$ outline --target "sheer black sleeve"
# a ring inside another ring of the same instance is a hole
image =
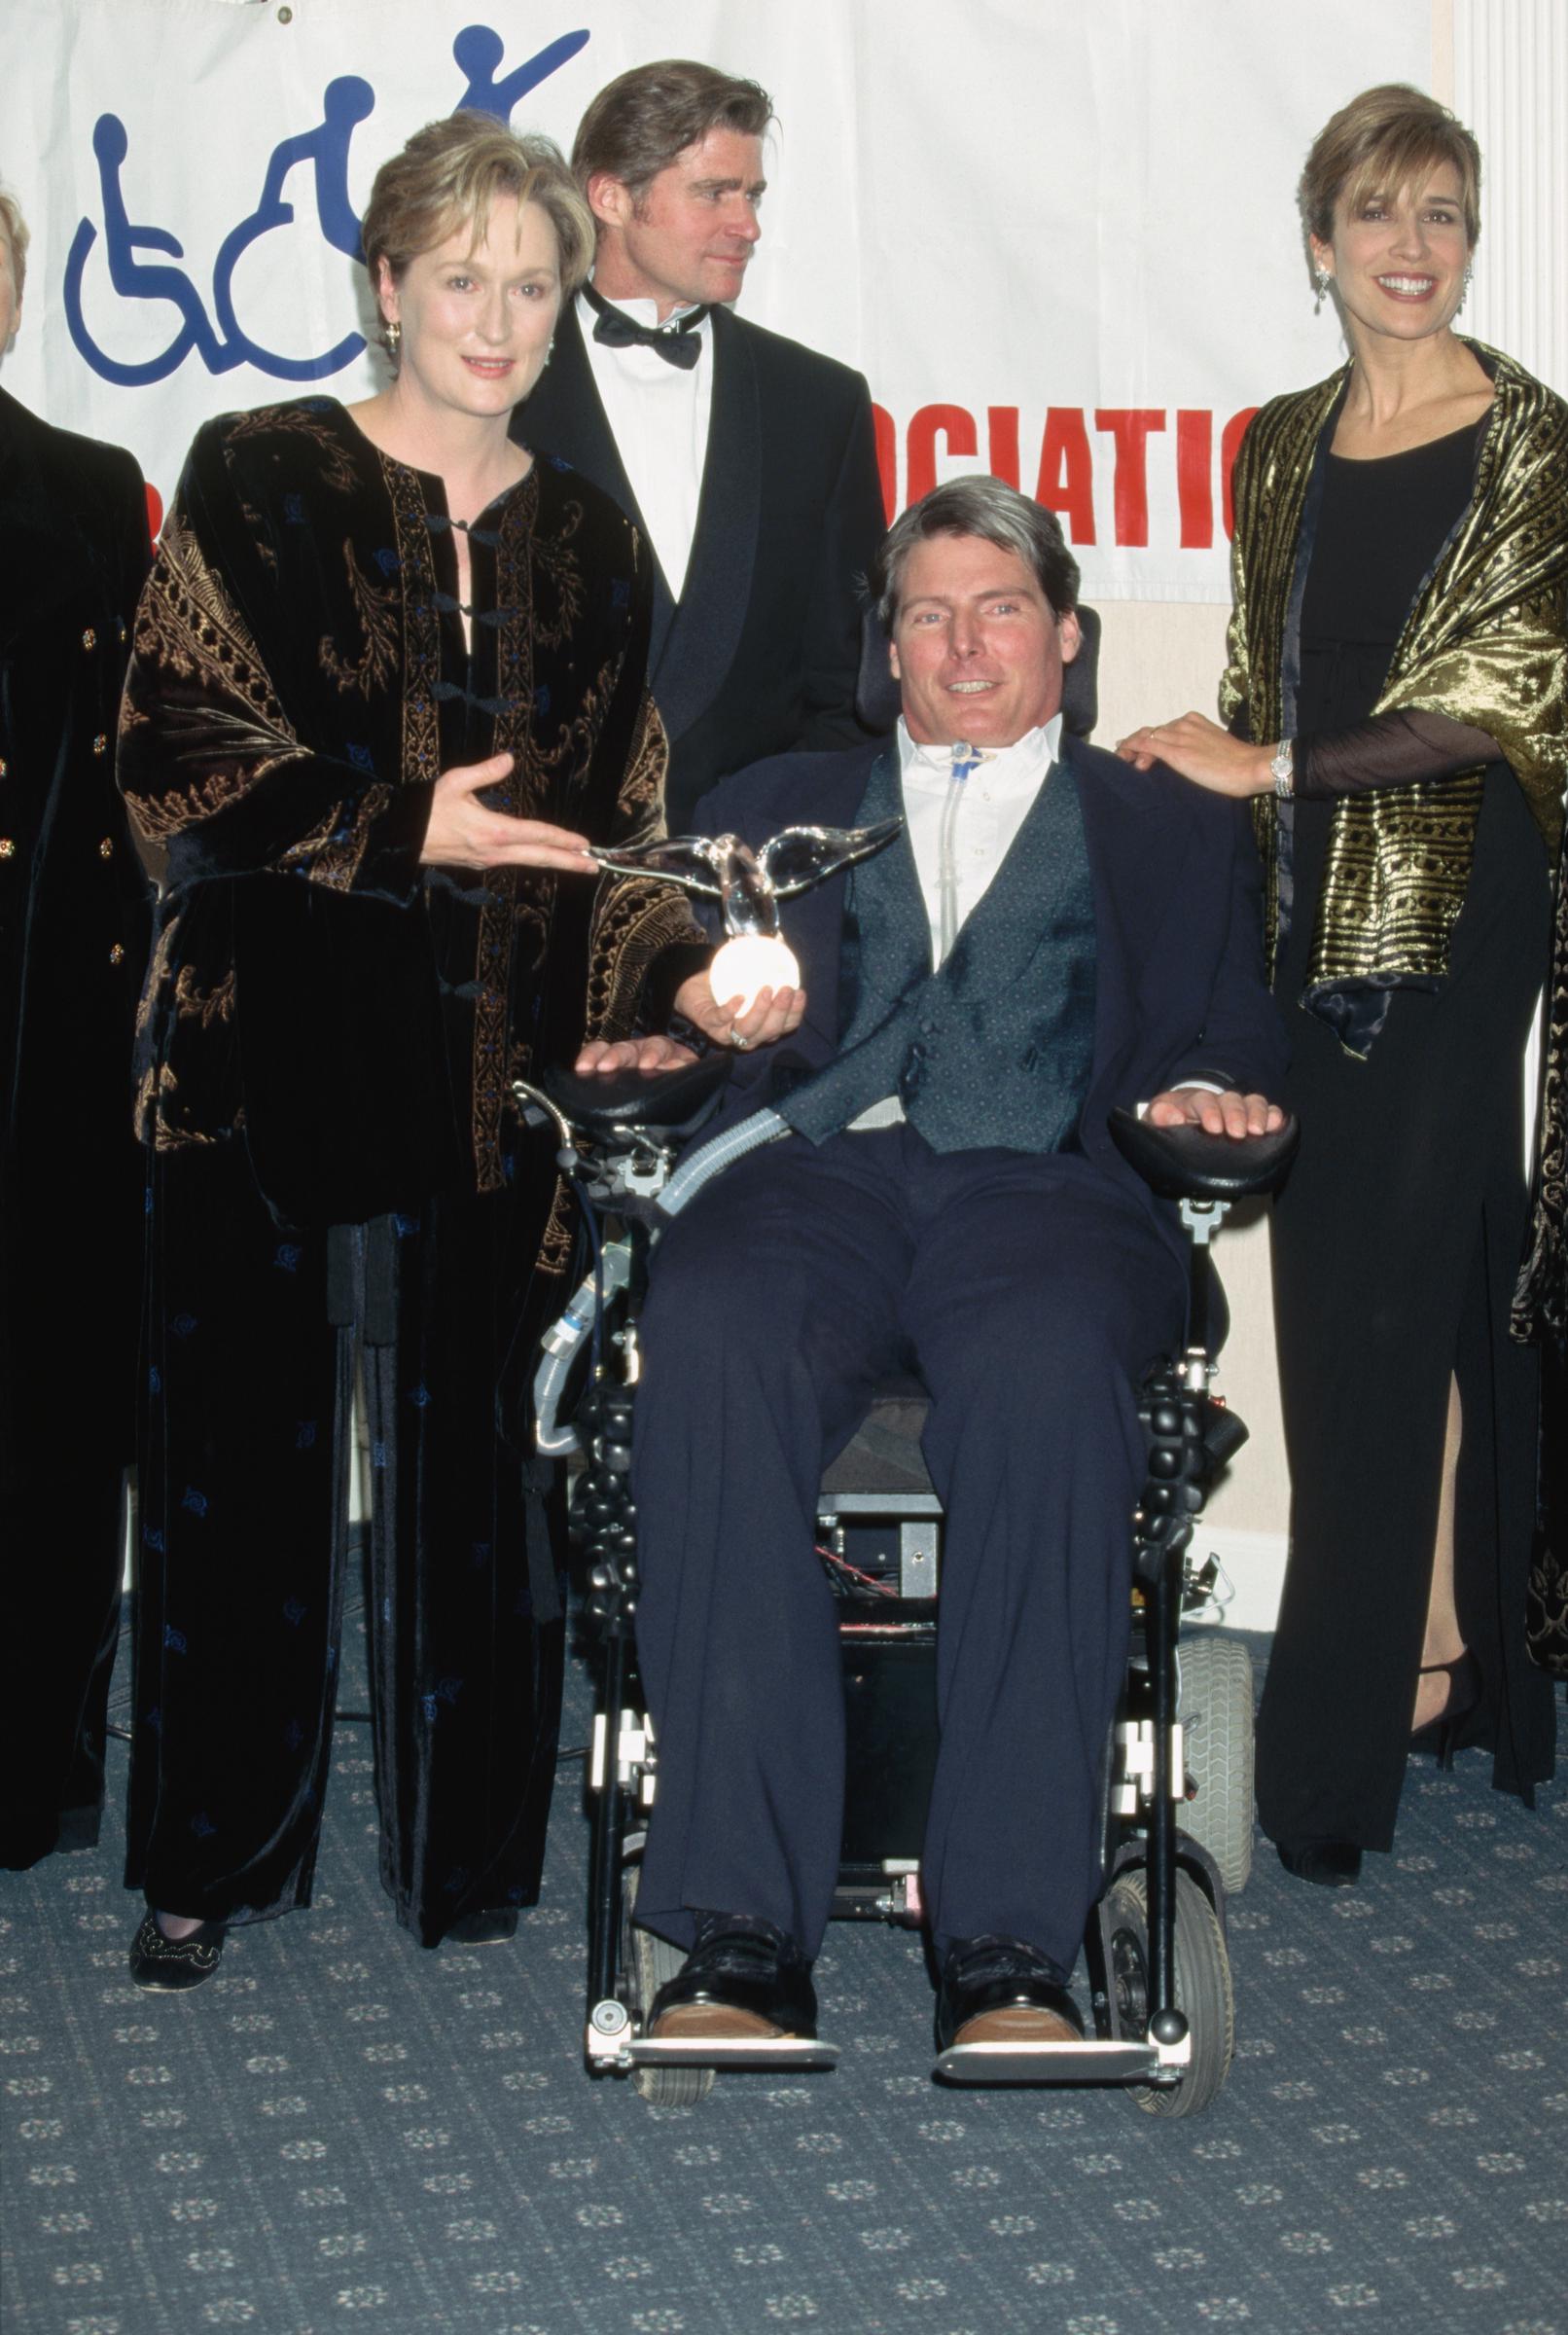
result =
[[[1301,800],[1327,800],[1417,781],[1443,778],[1499,759],[1499,746],[1486,732],[1440,713],[1423,709],[1394,709],[1341,729],[1299,736],[1294,742],[1294,793]]]

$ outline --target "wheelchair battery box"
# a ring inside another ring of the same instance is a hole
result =
[[[935,1665],[936,1616],[932,1601],[874,1596],[842,1599],[838,1610],[846,1722],[846,1791],[837,1912],[881,1917],[891,1876],[910,1870],[919,1858],[937,1753]]]

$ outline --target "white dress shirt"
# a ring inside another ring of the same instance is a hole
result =
[[[1007,748],[983,750],[983,758],[954,792],[952,746],[916,744],[901,716],[897,732],[907,829],[931,925],[933,967],[940,965],[944,957],[941,888],[942,830],[951,807],[956,882],[956,924],[960,927],[983,896],[1021,827],[1058,752],[1062,719],[1059,713]]]
[[[579,294],[577,311],[589,364],[620,455],[672,597],[681,598],[695,530],[709,429],[715,350],[707,319],[692,330],[703,349],[697,363],[687,370],[672,364],[647,345],[611,346],[593,340],[596,313]],[[629,298],[613,304],[636,322],[653,329],[659,322],[657,302]]]

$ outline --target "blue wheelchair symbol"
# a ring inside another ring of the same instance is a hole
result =
[[[257,205],[225,237],[214,264],[210,316],[199,291],[183,269],[142,256],[183,261],[182,244],[163,229],[131,221],[121,178],[130,146],[125,123],[111,112],[99,116],[91,134],[99,180],[104,252],[111,287],[120,300],[166,303],[179,318],[173,337],[160,354],[133,363],[116,358],[98,344],[87,323],[83,295],[85,273],[101,231],[89,217],[79,222],[67,255],[63,292],[68,329],[79,353],[99,377],[118,386],[140,386],[170,377],[193,352],[215,377],[245,363],[273,378],[301,382],[322,379],[351,364],[364,349],[364,336],[352,331],[322,354],[298,359],[267,348],[247,336],[235,311],[233,285],[239,263],[265,235],[297,220],[297,205],[285,197],[284,186],[297,167],[312,173],[315,218],[325,244],[358,262],[361,224],[348,196],[349,154],[354,131],[373,112],[377,99],[369,82],[348,74],[326,85],[320,125],[279,141],[269,159]],[[506,123],[517,101],[588,44],[587,29],[563,35],[504,75],[504,41],[482,23],[466,26],[453,38],[452,56],[466,83],[456,108],[483,111]]]
[[[454,37],[452,53],[455,63],[467,77],[467,86],[453,110],[474,110],[489,113],[505,124],[521,98],[587,46],[590,34],[585,29],[563,35],[501,80],[495,77],[505,55],[502,38],[487,25],[476,24],[463,29]]]
[[[232,362],[246,361],[276,378],[304,381],[325,377],[352,362],[364,346],[363,336],[353,331],[322,357],[293,361],[260,347],[244,335],[235,316],[232,290],[234,270],[245,252],[271,229],[293,223],[295,208],[281,194],[285,179],[295,164],[314,165],[317,219],[326,243],[352,259],[360,257],[360,224],[348,198],[347,167],[353,129],[374,111],[376,96],[367,81],[349,75],[331,82],[324,93],[322,126],[279,142],[269,161],[261,197],[253,213],[231,232],[220,248],[214,269],[213,305]]]

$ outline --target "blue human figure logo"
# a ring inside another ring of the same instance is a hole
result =
[[[322,356],[296,360],[260,347],[243,333],[234,311],[232,287],[235,269],[244,254],[265,234],[295,220],[295,207],[283,195],[285,180],[297,165],[313,165],[317,220],[327,244],[353,260],[360,260],[360,223],[348,197],[348,160],[353,131],[374,110],[375,94],[369,83],[353,75],[332,81],[324,91],[322,124],[278,143],[271,155],[256,209],[230,233],[221,247],[214,267],[213,305],[232,362],[243,360],[277,378],[303,381],[329,377],[354,360],[365,346],[363,336],[353,331]]]
[[[88,336],[81,306],[81,278],[98,232],[89,218],[80,221],[67,257],[64,290],[68,326],[75,343],[101,377],[120,386],[136,386],[167,377],[194,348],[214,375],[230,369],[239,359],[219,345],[198,294],[182,269],[147,265],[136,254],[150,250],[182,260],[184,246],[165,231],[131,223],[119,179],[129,149],[125,123],[107,112],[94,125],[92,143],[99,175],[105,247],[111,283],[121,299],[168,301],[178,309],[182,322],[173,341],[160,355],[138,363],[121,363],[96,348]]]
[[[586,28],[561,36],[503,78],[496,78],[504,57],[504,44],[499,34],[488,26],[479,22],[461,29],[452,42],[453,60],[467,78],[467,87],[453,111],[474,110],[490,114],[506,125],[519,100],[588,44],[589,34]]]
[[[365,79],[344,74],[326,85],[320,124],[279,141],[269,159],[256,206],[225,236],[214,266],[210,318],[201,295],[186,270],[147,262],[144,252],[181,261],[184,246],[164,230],[131,222],[120,178],[129,151],[125,125],[112,113],[100,115],[91,133],[99,179],[103,241],[110,283],[120,300],[168,303],[180,319],[173,338],[159,355],[133,362],[119,360],[98,345],[88,327],[83,303],[84,276],[100,231],[89,217],[79,223],[68,253],[63,289],[68,329],[79,352],[97,375],[119,386],[138,386],[169,377],[194,350],[213,376],[246,363],[276,379],[318,380],[353,363],[365,346],[362,335],[353,331],[321,355],[296,358],[268,349],[243,331],[232,295],[237,268],[261,237],[297,222],[297,206],[283,192],[291,171],[301,166],[312,172],[315,218],[326,245],[360,263],[360,223],[348,195],[349,155],[354,132],[375,108],[375,91]],[[466,83],[455,110],[480,110],[507,123],[519,99],[579,53],[591,37],[586,28],[562,35],[504,74],[505,43],[490,26],[475,22],[456,33],[452,56]]]

